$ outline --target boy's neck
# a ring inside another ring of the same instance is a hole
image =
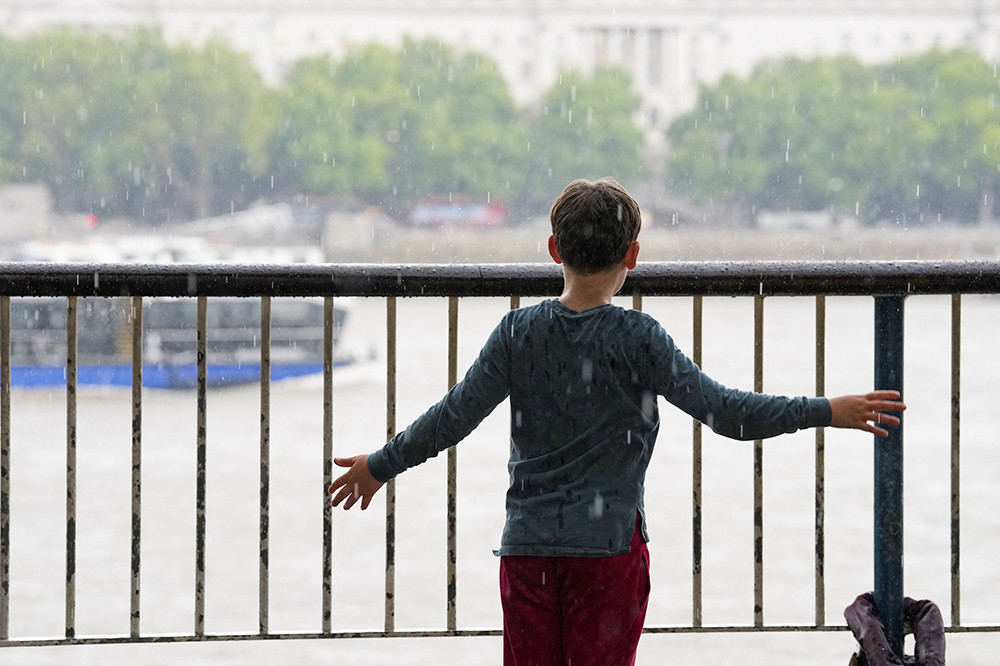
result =
[[[584,275],[577,272],[563,264],[564,288],[559,300],[561,304],[577,312],[612,303],[613,296],[620,290],[628,270],[623,264],[598,273]]]

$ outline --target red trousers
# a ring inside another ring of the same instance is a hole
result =
[[[500,585],[503,619],[504,666],[632,666],[644,622],[650,586],[648,550],[637,525],[628,554],[605,557],[561,557],[503,556],[500,565]]]

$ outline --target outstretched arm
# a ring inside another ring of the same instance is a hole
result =
[[[351,509],[360,499],[362,511],[367,509],[373,497],[384,484],[374,478],[369,470],[367,462],[368,454],[345,458],[334,458],[336,466],[350,468],[334,481],[328,490],[328,494],[333,495],[332,506],[337,506],[346,499],[344,506],[345,510]]]
[[[847,395],[829,399],[832,414],[831,427],[857,429],[869,432],[884,438],[889,434],[882,426],[889,425],[894,426],[900,423],[900,418],[884,412],[902,412],[906,408],[904,403],[899,401],[900,395],[898,391],[890,390],[881,390],[862,395]]]

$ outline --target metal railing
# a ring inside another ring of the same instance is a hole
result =
[[[345,296],[386,298],[386,437],[396,434],[397,299],[403,297],[448,297],[448,385],[457,382],[458,305],[461,297],[509,296],[511,308],[519,307],[521,297],[555,296],[563,285],[557,265],[330,265],[309,266],[0,264],[0,646],[403,636],[497,636],[500,629],[461,629],[456,621],[457,553],[456,449],[448,450],[446,627],[432,630],[397,630],[395,619],[395,481],[386,484],[384,622],[382,631],[332,631],[332,511],[327,502],[323,515],[322,623],[320,632],[274,633],[269,628],[270,384],[270,298],[290,296],[325,298],[325,333],[323,383],[323,481],[328,486],[333,475],[333,298]],[[962,294],[1000,294],[1000,263],[996,262],[819,262],[650,263],[630,272],[622,292],[640,309],[645,297],[682,296],[693,298],[693,360],[702,363],[703,299],[711,295],[754,298],[754,390],[762,390],[764,302],[769,296],[815,296],[815,394],[825,394],[826,296],[871,296],[899,321],[905,296],[951,294],[951,621],[950,632],[998,632],[1000,624],[966,626],[961,623],[960,510],[960,367]],[[66,443],[65,632],[61,638],[20,638],[10,636],[11,332],[10,299],[23,296],[57,296],[67,298]],[[130,625],[128,635],[93,637],[76,635],[76,519],[77,299],[83,297],[128,297],[132,304],[132,484]],[[156,295],[197,298],[197,445],[194,624],[191,633],[163,636],[141,632],[140,601],[142,485],[142,299]],[[205,632],[205,510],[207,301],[220,296],[260,297],[260,418],[259,625],[257,633],[214,634]],[[813,623],[773,625],[763,622],[762,442],[754,442],[754,609],[752,625],[705,626],[702,609],[702,425],[696,422],[692,429],[692,622],[682,626],[646,626],[647,633],[798,631],[844,631],[844,625],[828,623],[825,612],[825,430],[815,430],[815,614]],[[901,524],[876,528],[875,556],[901,568],[901,540],[884,532],[901,532]],[[892,616],[902,571],[884,571],[876,564],[876,592]],[[902,330],[894,328],[882,353],[901,360]],[[894,461],[901,468],[901,430]],[[901,482],[887,491],[901,498]]]

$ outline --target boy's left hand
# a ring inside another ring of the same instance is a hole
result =
[[[899,391],[881,390],[862,395],[848,395],[829,399],[832,415],[831,427],[860,429],[885,438],[889,433],[883,426],[897,426],[900,422],[899,418],[886,412],[901,412],[905,410],[905,404],[899,400],[900,396]]]
[[[362,510],[367,509],[373,497],[384,484],[375,479],[370,473],[367,463],[368,454],[345,458],[335,458],[334,462],[337,466],[349,468],[347,472],[334,480],[327,493],[334,496],[331,503],[335,507],[345,500],[344,509],[347,510],[351,508],[360,500]]]

